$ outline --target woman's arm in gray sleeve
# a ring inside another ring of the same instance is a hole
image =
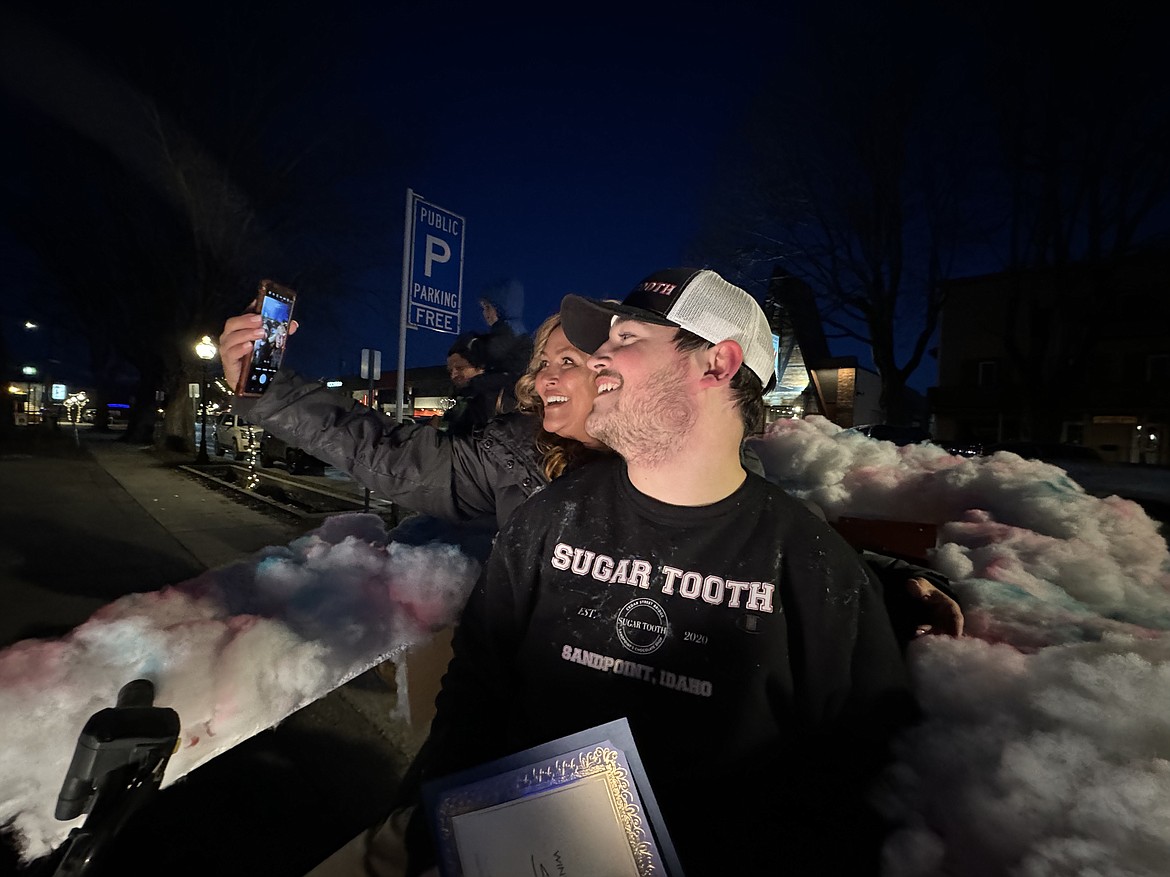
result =
[[[417,512],[453,521],[495,514],[494,471],[487,465],[476,437],[452,437],[428,425],[399,422],[317,382],[307,380],[284,369],[246,413],[247,399],[235,407],[238,413],[280,438],[349,474],[375,494]]]

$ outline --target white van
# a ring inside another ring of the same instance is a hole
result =
[[[224,456],[227,449],[231,448],[237,458],[253,449],[258,449],[263,432],[260,427],[251,425],[234,413],[223,413],[216,419],[213,433],[215,440],[215,455]]]

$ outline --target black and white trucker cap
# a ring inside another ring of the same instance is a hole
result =
[[[712,343],[735,340],[743,351],[745,364],[759,377],[766,391],[773,385],[775,356],[771,329],[763,310],[751,295],[725,280],[711,269],[675,268],[656,272],[640,282],[621,303],[596,300],[570,294],[563,298],[560,311],[562,326],[569,343],[592,355],[607,339],[611,325],[619,317],[648,323],[681,327]]]

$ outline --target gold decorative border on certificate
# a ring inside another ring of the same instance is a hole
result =
[[[653,853],[652,837],[646,825],[627,771],[620,758],[621,750],[601,744],[592,748],[580,750],[572,757],[559,757],[535,766],[514,780],[512,799],[601,774],[604,779],[614,811],[625,832],[640,877],[650,877],[659,873]],[[474,786],[450,791],[438,806],[443,844],[453,846],[452,817],[498,803],[500,799],[485,800],[483,789]]]
[[[656,874],[648,833],[631,787],[628,773],[619,760],[619,750],[599,744],[591,750],[580,750],[574,758],[554,760],[552,765],[535,768],[517,784],[526,791],[542,789],[600,774],[604,777],[612,804],[625,831],[639,874],[647,875]]]

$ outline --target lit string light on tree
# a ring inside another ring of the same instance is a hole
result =
[[[248,474],[246,480],[246,489],[253,490],[259,488],[260,476],[257,470],[259,457],[259,446],[252,429],[246,429],[247,443],[247,456]]]

